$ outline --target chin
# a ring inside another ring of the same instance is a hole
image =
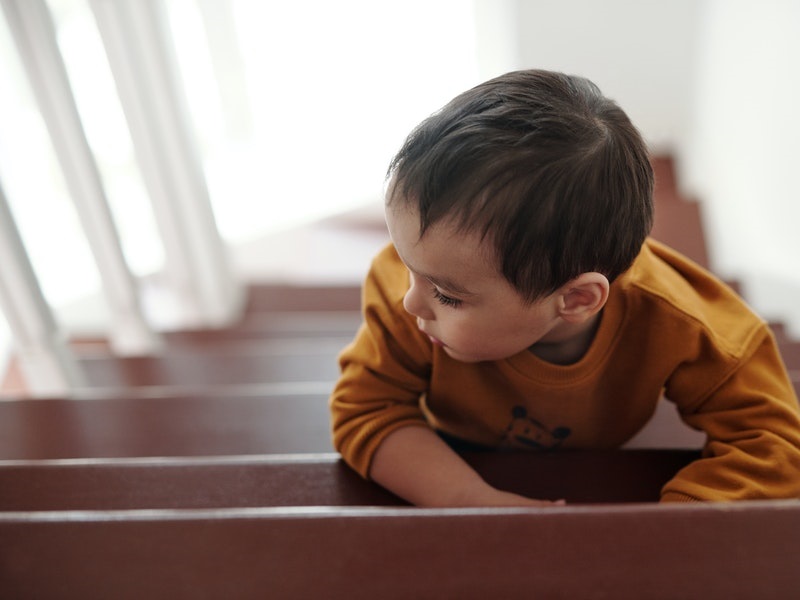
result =
[[[503,360],[507,359],[518,354],[529,350],[529,346],[522,346],[521,348],[513,347],[499,348],[493,352],[486,352],[476,353],[465,353],[455,350],[451,347],[445,346],[443,349],[449,357],[460,362],[467,363],[489,362]]]
[[[451,358],[460,362],[465,362],[467,363],[478,362],[469,355],[465,355],[448,347],[443,347],[444,352]]]
[[[449,357],[460,362],[467,363],[474,363],[498,360],[498,358],[491,356],[483,356],[471,354],[465,354],[458,352],[446,347],[444,350]]]

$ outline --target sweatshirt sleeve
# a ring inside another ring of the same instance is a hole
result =
[[[662,490],[662,501],[682,501],[799,498],[800,494],[800,414],[797,397],[782,361],[774,337],[764,326],[754,338],[751,352],[735,364],[709,392],[689,405],[678,405],[684,419],[690,426],[706,432],[707,438],[702,457],[680,471]],[[696,383],[709,384],[698,374],[692,376]]]
[[[333,439],[334,446],[348,464],[364,477],[368,477],[372,458],[379,445],[388,434],[402,426],[428,425],[420,407],[420,399],[427,389],[430,373],[431,345],[416,327],[415,320],[404,310],[402,303],[408,284],[406,271],[392,247],[388,247],[374,260],[364,285],[362,297],[363,322],[352,343],[343,350],[339,358],[341,374],[330,399]]]

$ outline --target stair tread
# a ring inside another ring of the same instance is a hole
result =
[[[361,478],[334,454],[321,455],[275,456],[237,456],[224,459],[208,458],[185,459],[62,461],[0,461],[0,511],[122,510],[141,509],[198,509],[264,506],[313,506],[396,505],[405,503],[380,487]],[[509,452],[497,453],[463,452],[462,456],[482,477],[503,489],[533,497],[559,497],[574,503],[653,502],[658,500],[661,487],[681,468],[700,456],[698,451],[668,450],[586,450],[546,455],[532,452]],[[536,477],[526,477],[525,473],[536,473]]]
[[[266,396],[257,392],[253,396],[229,394],[200,396],[173,395],[151,398],[142,397],[82,400],[71,399],[29,400],[0,402],[0,459],[40,459],[222,455],[332,452],[327,393]]]
[[[676,202],[672,203],[656,202],[654,224],[651,234],[652,237],[666,244],[704,267],[709,269],[709,262],[699,204],[687,202]]]
[[[166,351],[157,355],[134,357],[117,357],[104,353],[78,356],[78,364],[84,373],[87,387],[118,387],[202,385],[220,386],[289,381],[330,381],[333,385],[339,374],[337,356],[349,340],[333,338],[323,342],[319,340],[293,340],[291,345],[257,340],[252,343],[237,342],[200,348],[195,345],[181,348],[168,347]]]
[[[653,169],[655,180],[655,185],[654,196],[657,198],[665,197],[678,199],[674,163],[674,161],[671,156],[661,155],[650,158]]]
[[[250,314],[262,312],[287,311],[341,311],[360,310],[361,293],[360,286],[346,285],[301,285],[279,284],[261,284],[253,283],[248,286],[248,300],[245,311]]]
[[[224,329],[188,329],[167,332],[163,335],[167,344],[192,343],[211,343],[228,340],[259,338],[290,338],[343,337],[351,339],[355,334],[361,322],[361,314],[356,306],[355,310],[330,311],[284,312],[267,312],[248,314],[240,321]]]
[[[361,507],[332,509],[328,507],[224,509],[201,511],[108,511],[53,513],[0,513],[0,565],[4,565],[3,590],[8,597],[193,598],[200,592],[207,597],[263,598],[265,593],[286,598],[353,597],[354,585],[363,598],[455,598],[520,597],[520,590],[537,590],[543,595],[579,598],[610,594],[616,597],[691,597],[702,589],[716,597],[792,597],[797,588],[796,564],[800,549],[800,507],[795,503],[753,502],[722,508],[711,503],[671,506],[591,506],[560,509],[496,509],[464,510]],[[689,576],[675,576],[686,572],[687,564],[694,565]]]
[[[789,370],[800,370],[800,342],[779,341],[778,344],[782,359]]]

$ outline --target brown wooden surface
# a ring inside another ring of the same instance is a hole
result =
[[[165,508],[208,508],[274,506],[308,506],[395,505],[404,503],[378,486],[360,478],[334,454],[286,456],[274,455],[256,456],[107,460],[39,461],[0,461],[0,511],[111,510]],[[624,450],[620,451],[576,451],[547,454],[528,452],[466,452],[461,454],[487,481],[499,488],[536,498],[564,499],[571,503],[610,503],[657,502],[661,488],[679,469],[699,457],[698,451],[656,450]]]
[[[269,395],[267,389],[255,387],[250,395],[230,391],[227,395],[142,397],[125,397],[91,400],[35,400],[0,402],[0,459],[25,459],[88,458],[146,456],[204,456],[250,454],[332,452],[327,393],[299,395]]]
[[[800,582],[797,558],[800,554],[800,505],[792,501],[727,505],[601,506],[542,509],[428,510],[410,508],[354,509],[265,508],[200,511],[126,511],[58,513],[0,513],[0,595],[7,598],[156,599],[236,598],[425,599],[605,598],[647,600],[686,598],[719,599],[784,599],[796,597]]]
[[[270,311],[285,311],[289,312],[302,311],[358,311],[360,307],[360,286],[334,286],[308,285],[300,286],[271,284],[269,285],[255,285],[251,287],[246,312],[255,313]]]
[[[795,342],[783,341],[779,343],[779,349],[784,362],[788,368],[800,369],[800,342]]]
[[[709,263],[702,222],[701,208],[699,204],[683,201],[668,202],[655,202],[655,218],[651,236],[677,250],[702,266],[709,268]]]
[[[355,334],[361,322],[361,316],[357,304],[352,310],[332,311],[260,312],[246,313],[243,319],[232,326],[218,330],[186,330],[166,332],[163,336],[170,347],[182,344],[205,344],[240,340],[259,339],[267,340],[282,339],[299,339],[323,337],[328,338],[341,338],[349,341]],[[259,286],[252,286],[251,293],[258,294]],[[342,288],[342,290],[351,291],[356,288]]]
[[[117,357],[108,355],[80,356],[78,362],[86,377],[89,387],[103,387],[114,388],[148,386],[218,386],[294,381],[322,381],[335,382],[339,374],[337,357],[350,338],[337,338],[330,340],[311,340],[301,349],[290,351],[286,345],[261,342],[217,344],[210,348],[184,347],[170,347],[163,353],[151,356],[135,357]]]
[[[654,196],[659,199],[678,200],[678,192],[675,177],[675,173],[674,162],[671,157],[662,155],[652,157],[651,162],[653,168],[655,179],[655,187]]]
[[[294,458],[276,455],[189,459],[179,458],[42,462],[0,462],[0,511],[126,510],[137,509],[198,509],[279,506],[388,506],[404,504],[401,500],[376,485],[364,480],[340,461],[337,454],[298,455]]]

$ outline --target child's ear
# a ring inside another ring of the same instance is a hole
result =
[[[559,293],[559,316],[568,322],[579,323],[598,313],[604,306],[608,298],[610,284],[605,276],[596,272],[588,272],[580,275],[563,286]]]

